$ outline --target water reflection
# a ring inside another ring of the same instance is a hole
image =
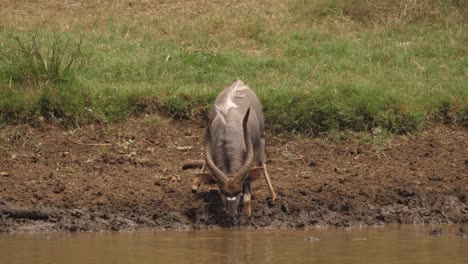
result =
[[[429,237],[430,227],[414,226],[395,226],[383,228],[348,229],[317,228],[306,230],[289,230],[275,231],[230,230],[186,232],[145,232],[123,233],[90,233],[80,234],[60,233],[38,234],[0,234],[0,263],[35,263],[39,264],[66,263],[117,263],[237,263],[400,263],[468,263],[468,240],[455,235],[457,226],[447,226],[443,228],[443,235],[439,237]]]

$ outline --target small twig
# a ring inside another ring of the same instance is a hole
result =
[[[113,144],[109,143],[84,143],[72,140],[70,137],[67,137],[67,139],[71,142],[79,145],[94,146],[109,146]]]
[[[188,160],[184,162],[182,166],[182,170],[193,169],[198,168],[202,168],[204,164],[204,161],[202,160]]]
[[[190,150],[194,147],[192,146],[182,146],[178,147],[174,147],[178,150],[185,151],[186,150]]]
[[[143,139],[143,141],[144,141],[151,144],[158,146],[159,145],[146,139]]]

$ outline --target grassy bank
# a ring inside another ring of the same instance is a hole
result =
[[[208,107],[219,91],[236,79],[242,79],[256,91],[262,100],[270,129],[315,133],[349,129],[363,131],[378,128],[394,133],[417,131],[440,120],[464,126],[468,126],[467,33],[464,1],[290,1],[239,1],[230,3],[178,1],[157,4],[102,1],[98,7],[91,2],[80,6],[73,13],[58,12],[43,3],[36,19],[28,20],[18,16],[3,19],[0,29],[0,123],[34,122],[44,118],[67,124],[116,121],[130,115],[161,111],[175,118],[186,118],[197,114],[201,107]],[[33,8],[12,6],[6,12],[13,13],[17,9]],[[102,13],[85,15],[86,10],[96,10]]]

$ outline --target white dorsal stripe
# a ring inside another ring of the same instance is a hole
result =
[[[217,107],[219,106],[215,105],[216,109],[216,115],[213,121],[213,125],[217,123],[219,121],[220,121],[224,124],[226,124],[226,121],[223,115],[220,111],[222,111]]]
[[[247,87],[242,81],[238,80],[235,86],[229,90],[227,94],[224,102],[220,102],[215,104],[216,111],[216,115],[212,123],[212,127],[213,126],[219,121],[223,123],[224,124],[226,124],[225,116],[228,114],[229,110],[233,109],[234,108],[238,108],[238,105],[233,102],[234,98],[242,98],[246,95],[237,92],[248,89],[248,85]]]

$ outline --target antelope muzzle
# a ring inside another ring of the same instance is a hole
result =
[[[232,222],[233,222],[237,221],[238,213],[238,209],[241,198],[241,195],[239,194],[235,196],[227,196],[223,194],[221,194],[227,219]]]

